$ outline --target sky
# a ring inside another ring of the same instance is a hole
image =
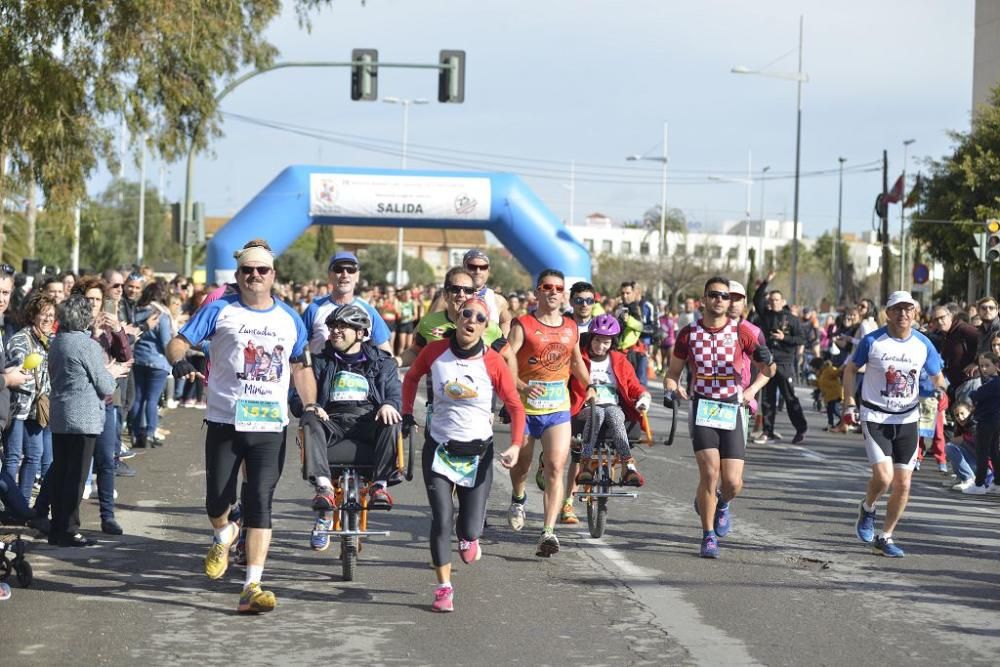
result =
[[[278,60],[349,60],[352,48],[378,48],[380,61],[432,63],[442,48],[467,50],[465,104],[438,104],[436,73],[426,70],[380,69],[379,96],[432,100],[409,108],[409,167],[416,169],[469,169],[520,174],[560,219],[568,219],[573,197],[576,222],[597,211],[618,220],[636,219],[661,200],[660,163],[625,160],[628,155],[662,156],[663,123],[669,123],[667,203],[704,229],[745,216],[746,185],[708,178],[746,178],[748,150],[752,155],[752,217],[792,217],[795,146],[796,82],[729,72],[737,64],[776,73],[796,71],[799,15],[804,17],[803,61],[801,169],[802,177],[799,218],[805,236],[814,238],[837,225],[839,157],[845,157],[843,228],[856,233],[871,229],[873,200],[881,188],[882,149],[889,151],[890,186],[903,168],[903,141],[912,138],[907,169],[911,179],[926,159],[947,155],[952,144],[947,131],[968,129],[971,104],[974,0],[803,1],[551,0],[366,0],[337,0],[312,15],[312,32],[301,29],[290,6],[267,32],[281,53]],[[296,164],[398,168],[404,109],[396,104],[351,101],[348,68],[271,71],[244,84],[222,101],[224,136],[195,161],[195,199],[206,203],[208,215],[233,215],[287,165]],[[149,183],[163,183],[169,200],[183,197],[184,163],[146,163]],[[266,128],[246,119],[310,129],[328,140]],[[100,192],[108,179],[105,173],[92,179],[91,190]],[[139,169],[130,163],[124,176],[136,180]],[[577,177],[570,190],[570,165],[575,161]],[[892,228],[898,227],[899,206],[893,206]],[[764,166],[771,167],[766,182],[759,178]]]

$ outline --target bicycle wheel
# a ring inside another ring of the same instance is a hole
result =
[[[359,524],[359,511],[355,508],[358,497],[357,488],[357,478],[351,477],[348,481],[348,487],[345,492],[345,505],[350,509],[342,510],[342,530],[357,531]],[[342,575],[344,581],[353,581],[355,577],[358,552],[358,536],[354,535],[342,536]]]
[[[607,519],[607,498],[597,498],[597,508],[594,528],[591,532],[592,536],[599,538],[602,537],[605,531]]]

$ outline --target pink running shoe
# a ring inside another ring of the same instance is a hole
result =
[[[434,599],[431,607],[432,611],[439,612],[451,612],[454,610],[453,603],[453,588],[450,586],[438,586],[435,592]]]
[[[463,562],[467,564],[480,560],[482,554],[478,539],[469,541],[465,540],[459,540],[459,554]]]

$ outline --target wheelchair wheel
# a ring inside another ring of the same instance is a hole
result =
[[[359,542],[359,537],[355,535],[350,535],[342,537],[342,575],[344,581],[353,581],[355,578],[357,562]],[[358,516],[356,512],[352,511],[347,513],[346,521],[344,523],[344,529],[354,531],[358,530]]]
[[[603,536],[606,527],[607,511],[607,498],[589,498],[587,504],[587,512],[588,528],[592,537],[599,538]]]
[[[30,586],[33,580],[33,573],[31,565],[26,561],[23,560],[13,566],[16,574],[17,581],[21,587],[26,588]]]

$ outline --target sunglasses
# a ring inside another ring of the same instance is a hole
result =
[[[469,320],[473,319],[474,314],[475,316],[475,322],[482,324],[487,321],[487,316],[480,312],[472,309],[467,308],[467,309],[462,310],[460,314],[463,319]]]
[[[114,283],[109,286],[110,289],[122,289],[123,285],[122,283]]]
[[[9,275],[15,275],[16,271],[15,267],[8,263],[0,264],[0,272]]]
[[[731,293],[713,290],[705,293],[705,298],[713,298],[722,300],[726,301],[731,300]]]
[[[594,298],[574,297],[572,301],[574,305],[592,305],[596,302]]]
[[[471,272],[488,271],[490,267],[489,264],[466,264],[466,269]]]
[[[464,295],[473,295],[477,290],[475,287],[471,286],[447,285],[446,289],[450,294],[455,296]]]
[[[261,276],[267,276],[272,270],[272,268],[267,266],[241,266],[239,269],[243,276],[252,276],[255,272]]]
[[[561,284],[546,283],[538,286],[538,290],[539,289],[545,292],[552,292],[561,293],[565,291],[565,286]]]
[[[341,265],[333,266],[328,270],[335,274],[347,273],[348,274],[354,274],[358,272],[359,268],[358,266],[350,264],[345,265]]]

